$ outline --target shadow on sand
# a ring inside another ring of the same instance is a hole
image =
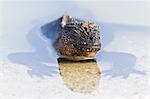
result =
[[[113,24],[101,23],[100,21],[99,25],[101,26],[102,30],[102,35],[101,39],[102,45],[102,49],[100,53],[98,54],[97,55],[97,61],[104,62],[109,62],[113,63],[110,69],[109,70],[105,70],[101,72],[106,76],[109,76],[113,78],[114,77],[121,77],[126,78],[131,74],[146,75],[145,71],[138,70],[135,68],[136,60],[136,56],[132,54],[128,53],[120,52],[110,52],[103,50],[107,44],[108,45],[114,38],[114,33],[117,32],[121,33],[125,31],[127,32],[131,32],[135,33],[136,32],[141,32],[145,34],[143,35],[148,35],[148,29],[149,29],[148,27],[140,26],[120,25],[122,24]],[[137,34],[134,35],[138,36]]]
[[[133,73],[141,75],[145,75],[145,72],[140,70],[136,70],[135,67],[136,59],[135,55],[129,53],[119,52],[108,52],[104,50],[103,50],[105,46],[109,44],[114,38],[114,33],[119,31],[120,33],[125,31],[129,32],[131,31],[135,32],[138,31],[147,33],[148,28],[147,27],[137,26],[133,26],[117,24],[113,24],[101,22],[99,22],[99,26],[101,26],[102,30],[101,43],[102,41],[102,48],[101,52],[97,55],[97,61],[103,62],[104,61],[108,61],[113,62],[113,65],[111,69],[102,71],[102,72],[104,75],[108,75],[112,77],[116,77],[120,76],[124,78],[126,78],[131,74]],[[48,75],[56,74],[58,69],[56,66],[49,66],[44,63],[49,63],[56,62],[57,60],[55,53],[51,52],[51,54],[48,49],[52,49],[53,48],[48,48],[48,46],[42,38],[39,32],[38,32],[41,27],[42,26],[38,26],[33,28],[32,28],[30,32],[27,35],[27,39],[29,43],[33,46],[35,50],[30,52],[22,52],[12,53],[8,55],[8,59],[12,62],[18,64],[22,64],[27,66],[30,70],[28,70],[28,72],[31,76],[34,75],[41,77],[42,77],[45,75],[50,76]],[[50,25],[52,24],[48,24],[46,25]]]
[[[54,57],[56,56],[54,52],[49,51],[49,45],[47,45],[45,41],[41,38],[40,33],[40,28],[39,26],[35,26],[35,27],[31,29],[31,31],[26,35],[28,36],[26,36],[29,43],[33,46],[34,50],[30,52],[22,52],[12,53],[8,55],[8,59],[12,62],[18,64],[22,64],[28,67],[29,68],[28,72],[30,76],[34,75],[42,78],[44,75],[51,76],[53,74],[59,73],[58,72],[58,67],[54,66],[50,66],[46,64],[56,63],[57,61],[58,60]],[[51,50],[53,49],[51,48],[50,48]]]

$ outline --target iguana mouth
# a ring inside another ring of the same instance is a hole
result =
[[[94,44],[90,47],[96,49],[100,49],[101,44],[97,43],[95,44]]]
[[[96,47],[98,48],[86,48],[86,51],[89,52],[96,52],[100,50],[100,48]]]
[[[92,52],[95,51],[99,51],[101,46],[101,44],[95,44],[93,45],[89,45],[85,46],[81,45],[78,45],[79,49],[86,49],[84,50]]]

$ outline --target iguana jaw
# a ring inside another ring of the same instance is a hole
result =
[[[77,61],[86,60],[90,59],[94,59],[94,58],[96,54],[96,52],[89,52],[89,54],[88,52],[86,56],[61,56],[59,57],[64,58],[68,60]]]
[[[91,57],[81,56],[71,56],[73,57],[67,56],[63,56],[60,58],[66,58],[64,59],[75,61],[79,61],[84,60],[93,59],[95,57]]]

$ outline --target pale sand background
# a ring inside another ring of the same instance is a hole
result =
[[[126,1],[98,1],[91,2],[81,1],[73,2],[65,1],[61,2],[58,0],[52,2],[44,0],[36,1],[32,0],[28,1],[21,1],[17,0],[9,1],[0,1],[0,99],[54,99],[97,99],[104,98],[112,99],[121,98],[125,99],[129,98],[138,99],[150,99],[150,47],[150,33],[148,25],[150,26],[150,4],[148,0]],[[70,89],[65,86],[63,81],[59,73],[59,68],[55,53],[52,49],[50,45],[40,34],[39,30],[40,26],[57,18],[62,15],[66,11],[71,15],[82,19],[89,20],[93,21],[100,25],[101,29],[101,41],[103,45],[102,50],[96,57],[98,66],[102,72],[99,83],[99,88],[98,88],[90,94],[83,94],[76,92],[71,91]]]

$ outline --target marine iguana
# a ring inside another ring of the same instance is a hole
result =
[[[68,15],[63,15],[63,16],[52,22],[43,26],[42,27],[41,29],[43,34],[53,42],[53,45],[57,52],[60,57],[75,61],[85,60],[89,59],[93,59],[98,51],[101,49],[100,36],[100,32],[99,25],[98,27],[95,23],[86,21],[80,20]]]

